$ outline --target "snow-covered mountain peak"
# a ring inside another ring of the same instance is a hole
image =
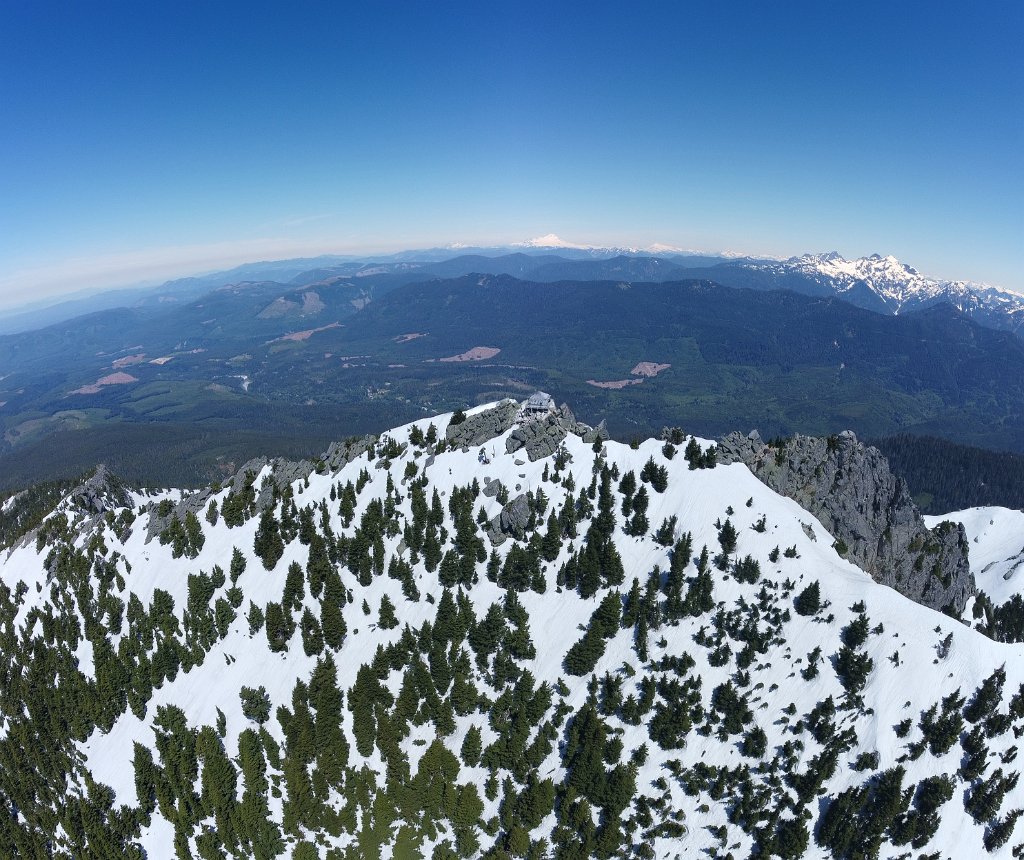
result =
[[[723,463],[714,444],[675,432],[629,445],[604,440],[539,393],[524,403],[504,402],[437,416],[336,446],[316,462],[249,464],[228,484],[147,504],[141,497],[76,525],[55,512],[35,536],[0,558],[0,629],[6,684],[0,686],[0,791],[13,802],[0,833],[3,856],[350,858],[771,856],[793,858],[930,856],[1007,858],[1024,788],[1017,782],[1017,740],[1024,727],[1024,654],[879,584],[849,561],[849,549],[815,517],[761,482],[741,462]]]

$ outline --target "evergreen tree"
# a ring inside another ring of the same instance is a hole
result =
[[[237,547],[233,547],[232,556],[229,571],[229,575],[232,586],[236,583],[241,574],[245,571],[247,563],[244,555]]]
[[[279,652],[285,650],[294,630],[294,623],[290,614],[285,611],[279,603],[269,602],[266,607],[265,614],[265,630],[271,652]]]
[[[262,686],[255,689],[245,686],[241,686],[240,695],[243,715],[248,719],[262,726],[269,718],[271,703],[266,689]]]
[[[324,640],[320,625],[311,611],[306,607],[301,620],[301,629],[304,653],[308,656],[314,656],[323,652]]]
[[[321,625],[324,641],[328,647],[336,651],[341,648],[347,632],[347,627],[342,612],[342,608],[345,599],[344,590],[337,572],[332,570],[326,579],[323,599],[321,603]]]
[[[468,730],[461,746],[461,755],[464,762],[468,767],[474,767],[479,763],[482,747],[481,734],[480,729],[473,724]]]
[[[719,531],[718,538],[723,554],[728,555],[732,553],[736,550],[737,538],[737,532],[728,517]]]
[[[254,541],[254,552],[261,560],[265,569],[272,570],[283,555],[284,545],[280,532],[280,528],[272,507],[268,507],[262,513]]]
[[[819,580],[815,580],[806,587],[794,600],[794,608],[797,614],[804,616],[812,616],[817,614],[821,605]]]
[[[378,617],[379,626],[384,629],[392,629],[398,625],[398,621],[395,612],[395,607],[387,594],[384,594],[381,599]]]

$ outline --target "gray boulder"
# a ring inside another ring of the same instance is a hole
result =
[[[912,500],[904,480],[892,474],[883,455],[877,449],[861,444],[850,430],[827,438],[796,436],[780,444],[768,446],[755,431],[746,436],[734,432],[719,442],[718,463],[742,462],[771,489],[790,498],[815,515],[835,537],[840,551],[877,581],[891,587],[915,601],[935,609],[950,609],[959,615],[969,597],[977,591],[968,560],[968,543],[962,525],[946,522],[929,530]]]
[[[487,533],[492,545],[496,546],[502,544],[509,536],[522,541],[526,536],[526,527],[531,517],[531,513],[526,495],[520,494],[503,507],[499,514],[490,520]]]

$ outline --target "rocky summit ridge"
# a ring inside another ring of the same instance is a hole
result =
[[[723,462],[742,462],[771,489],[790,498],[820,519],[835,538],[839,551],[877,580],[925,606],[959,615],[977,588],[969,566],[968,543],[962,525],[945,522],[929,530],[913,501],[905,481],[892,473],[886,460],[876,448],[861,444],[851,430],[826,438],[799,436],[766,444],[755,430],[747,436],[734,432],[720,441],[718,458]]]

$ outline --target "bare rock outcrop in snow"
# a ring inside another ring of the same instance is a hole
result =
[[[513,425],[519,410],[519,404],[512,400],[505,400],[494,407],[469,416],[459,424],[449,424],[445,434],[449,447],[458,448],[481,445],[509,430]]]
[[[493,546],[501,545],[509,536],[522,541],[527,536],[527,526],[530,520],[531,514],[529,503],[525,494],[521,494],[509,502],[489,523],[488,536]]]
[[[606,440],[608,435],[604,420],[595,428],[576,420],[568,406],[563,405],[559,412],[522,422],[509,436],[506,442],[506,453],[514,453],[522,449],[531,462],[553,455],[563,441],[570,433],[580,437],[586,442],[592,442],[599,438]]]
[[[755,431],[750,434],[732,433],[719,442],[719,463],[743,462],[765,485],[797,502],[821,521],[835,537],[840,548],[845,547],[846,556],[881,583],[926,606],[939,610],[949,606],[959,615],[977,587],[968,562],[968,544],[962,524],[942,523],[929,530],[914,504],[904,480],[892,474],[885,458],[877,449],[861,444],[850,430],[827,438],[796,436],[781,443],[769,445]]]

